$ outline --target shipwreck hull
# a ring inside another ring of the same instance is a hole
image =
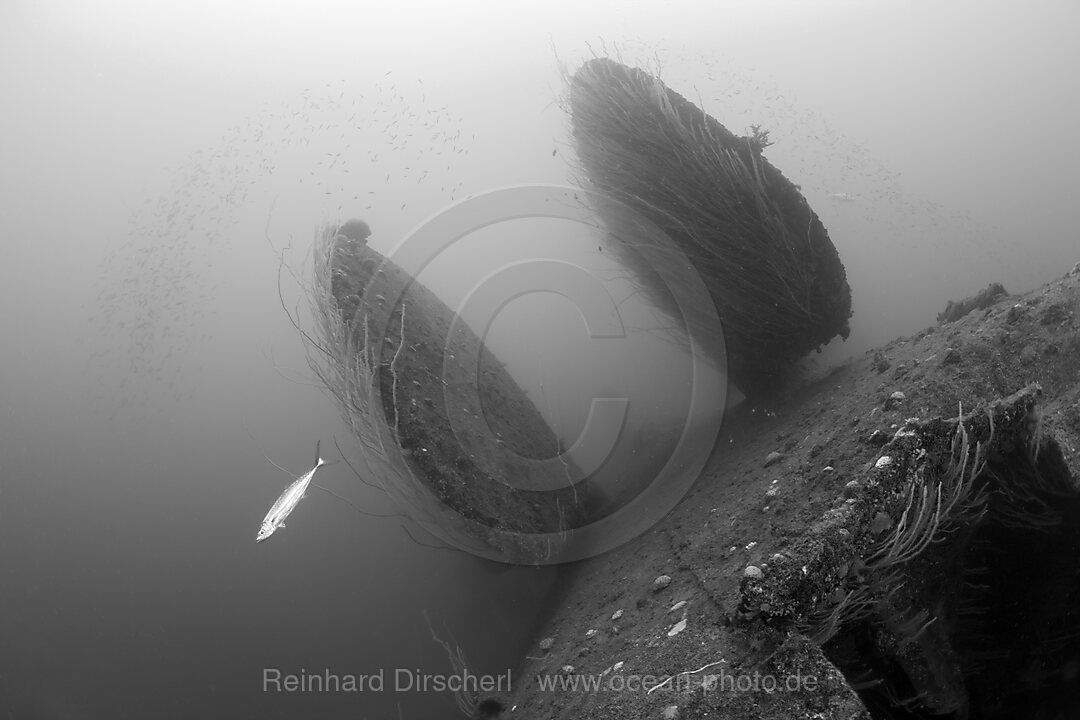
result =
[[[746,394],[764,394],[795,361],[839,335],[846,338],[851,311],[850,292],[844,268],[823,224],[794,184],[761,155],[761,139],[735,136],[716,120],[649,74],[602,57],[585,63],[570,80],[571,120],[583,180],[590,188],[650,220],[678,247],[705,281],[724,325],[724,337],[698,337],[716,355],[724,342],[731,380]],[[648,281],[648,268],[638,268],[647,293],[658,306],[674,312],[662,289]],[[610,208],[599,208],[601,216],[617,237],[623,218]],[[614,244],[629,267],[641,262],[630,243]],[[693,317],[683,318],[693,331],[705,325]]]
[[[368,245],[364,237],[328,230],[324,240],[330,298],[322,314],[345,329],[330,343],[338,365],[353,367],[350,392],[333,391],[367,455],[383,465],[378,482],[427,530],[448,544],[489,559],[522,564],[556,563],[568,552],[573,530],[588,522],[594,502],[588,483],[579,482],[577,470],[537,408],[475,333],[430,291]],[[330,381],[332,390],[344,383]]]

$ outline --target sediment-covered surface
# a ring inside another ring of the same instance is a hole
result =
[[[787,718],[1075,717],[1080,704],[1080,500],[1080,273],[1079,267],[1063,278],[1022,296],[1003,296],[994,304],[910,337],[901,338],[787,394],[770,406],[743,406],[730,413],[707,471],[679,506],[652,531],[607,555],[584,562],[516,679],[509,717],[632,720],[639,718]]]

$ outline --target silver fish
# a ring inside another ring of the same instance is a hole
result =
[[[304,496],[317,470],[327,463],[320,455],[320,444],[317,442],[316,459],[314,467],[305,474],[298,478],[286,488],[273,505],[263,520],[256,539],[257,543],[264,541],[272,535],[276,530],[285,526],[284,522]]]

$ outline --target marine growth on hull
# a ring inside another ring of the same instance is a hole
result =
[[[418,524],[449,545],[499,561],[529,564],[556,562],[565,550],[569,532],[589,518],[591,498],[588,483],[576,483],[577,471],[539,411],[469,326],[454,322],[454,313],[428,289],[367,245],[368,228],[361,220],[323,229],[316,244],[315,305],[320,331],[313,365],[360,442],[371,472],[358,474],[374,479]]]
[[[766,394],[780,375],[796,361],[838,336],[847,338],[852,298],[843,265],[823,225],[797,187],[762,155],[769,133],[760,130],[741,138],[654,76],[604,57],[586,62],[570,79],[571,122],[582,182],[614,204],[599,210],[609,228],[618,229],[626,219],[617,208],[623,205],[654,224],[680,249],[707,286],[723,323],[723,338],[698,332],[699,340],[716,355],[717,345],[726,343],[727,367],[733,382],[747,395]],[[636,247],[615,243],[629,267],[636,268],[644,290],[657,306],[675,312],[662,284],[654,282],[656,267],[643,267]],[[694,331],[706,323],[692,314],[684,319]]]

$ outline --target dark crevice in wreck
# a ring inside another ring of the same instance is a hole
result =
[[[935,538],[917,561],[913,561],[900,583],[912,582],[914,573],[931,572],[939,584],[920,604],[928,610],[924,622],[890,623],[871,615],[844,628],[824,645],[825,654],[842,670],[874,718],[1067,718],[1080,706],[1080,518],[1080,492],[1054,439],[1037,436],[1028,439],[992,438],[984,465],[970,480],[969,502],[978,512],[965,524]],[[938,626],[937,633],[929,633],[927,623]]]
[[[987,470],[999,498],[974,534],[964,558],[957,595],[957,617],[953,640],[960,658],[973,717],[1071,717],[1080,701],[1080,542],[1080,497],[1056,441],[1048,440],[1033,464],[1029,454],[1018,448],[988,464]]]

